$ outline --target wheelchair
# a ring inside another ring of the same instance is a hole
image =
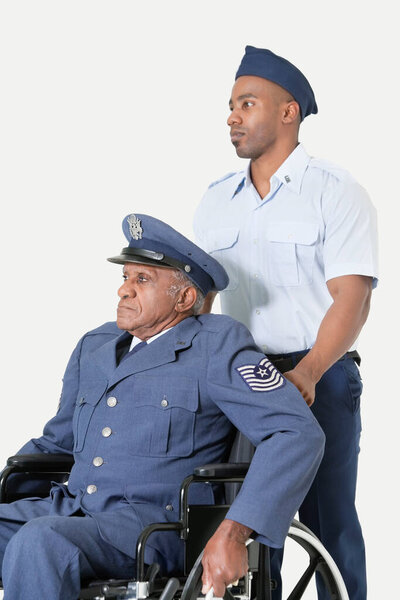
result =
[[[203,548],[227,512],[229,505],[188,505],[188,491],[191,484],[198,482],[214,484],[241,484],[246,474],[249,463],[209,464],[198,468],[182,482],[180,493],[180,519],[176,522],[156,523],[144,528],[136,543],[136,574],[132,574],[132,580],[115,580],[84,582],[78,600],[197,600],[204,597],[200,594],[202,570],[201,560]],[[345,585],[335,562],[314,534],[298,521],[294,520],[287,535],[304,554],[305,567],[289,593],[285,592],[285,580],[283,583],[285,600],[300,600],[309,590],[317,572],[326,587],[327,595],[331,600],[349,600]],[[18,495],[9,490],[7,483],[10,475],[17,473],[28,478],[45,478],[49,481],[66,482],[74,459],[69,455],[38,455],[17,455],[9,458],[0,479],[0,502],[10,502],[26,496]],[[224,600],[271,600],[271,594],[277,583],[271,579],[269,565],[269,548],[249,539],[248,549],[249,557],[249,569],[244,577],[227,588]],[[184,541],[184,571],[172,577],[160,576],[158,564],[145,565],[144,552],[147,539],[156,531],[176,531]]]

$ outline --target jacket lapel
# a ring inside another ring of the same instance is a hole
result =
[[[96,370],[99,368],[103,371],[108,380],[112,377],[117,367],[116,358],[116,348],[118,343],[124,340],[127,335],[127,332],[122,332],[119,336],[102,345],[92,353],[88,358],[91,364]]]
[[[190,346],[193,338],[201,326],[195,317],[188,317],[161,336],[131,356],[127,358],[118,366],[116,366],[115,357],[115,348],[119,338],[113,343],[114,353],[114,368],[109,377],[109,387],[113,386],[119,381],[131,375],[158,367],[158,366],[172,362],[176,360],[176,353]],[[101,357],[110,363],[109,349],[108,348]]]

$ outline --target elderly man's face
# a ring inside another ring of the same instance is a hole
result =
[[[123,271],[124,282],[117,292],[120,298],[117,311],[117,324],[120,329],[126,330],[140,339],[145,340],[175,324],[182,319],[182,315],[176,311],[177,294],[170,291],[172,286],[177,284],[173,269],[130,263],[125,263]]]

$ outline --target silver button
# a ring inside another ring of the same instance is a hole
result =
[[[117,400],[115,397],[111,397],[107,398],[107,405],[110,407],[115,407],[118,401]]]
[[[165,509],[168,511],[173,511],[173,506],[171,504],[167,504],[169,505],[166,505]]]
[[[86,490],[88,494],[92,494],[96,492],[97,492],[97,486],[93,484],[87,486],[87,490]]]
[[[102,458],[102,457],[97,456],[99,457],[95,457],[92,462],[95,467],[101,467],[99,466],[103,465],[104,461]]]
[[[104,427],[102,430],[102,435],[103,437],[107,437],[111,436],[112,432],[111,428],[109,427]]]
[[[164,399],[161,402],[161,406],[163,407],[167,407],[168,405],[168,400],[167,402],[166,398],[162,398]]]

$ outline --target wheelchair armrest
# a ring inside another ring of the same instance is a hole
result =
[[[7,463],[7,467],[11,467],[13,472],[19,472],[24,471],[32,473],[43,473],[47,472],[51,473],[56,472],[69,472],[74,464],[74,459],[72,455],[64,454],[20,454],[8,458]]]
[[[7,502],[12,502],[24,497],[34,496],[45,497],[48,495],[51,485],[51,480],[57,481],[62,483],[66,481],[74,463],[73,455],[65,454],[21,454],[9,457],[7,461],[7,465],[0,474],[0,503]]]
[[[230,477],[234,478],[239,477],[245,477],[249,467],[249,463],[217,463],[213,464],[209,464],[198,467],[194,469],[194,474],[196,477],[213,478],[221,478]]]

